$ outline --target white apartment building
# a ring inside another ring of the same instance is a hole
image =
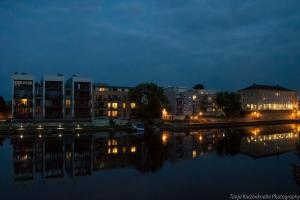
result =
[[[169,114],[179,117],[183,118],[187,116],[194,117],[192,116],[203,115],[217,115],[218,113],[218,109],[216,103],[216,91],[208,90],[203,90],[205,89],[199,90],[189,89],[185,87],[168,87],[164,90],[169,102],[169,106],[170,104],[171,111]]]

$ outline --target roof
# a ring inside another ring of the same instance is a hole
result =
[[[288,89],[278,85],[272,86],[274,85],[266,85],[254,84],[251,86],[247,87],[243,89],[240,90],[269,90],[284,91],[293,91],[295,90]]]
[[[101,87],[113,89],[114,88],[127,89],[131,89],[134,87],[122,86],[113,86],[103,83],[98,83],[94,84],[94,87]]]

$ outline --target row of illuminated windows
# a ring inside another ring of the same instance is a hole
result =
[[[109,108],[118,109],[118,105],[119,106],[117,102],[108,102],[107,104],[107,108],[108,108],[111,109]],[[134,102],[130,103],[130,107],[131,109],[135,109],[136,107],[136,103],[132,103]],[[125,109],[126,107],[126,103],[122,103],[122,108]]]
[[[31,80],[15,80],[14,83],[15,86],[28,85],[33,85],[33,81]]]
[[[112,91],[127,92],[129,92],[129,89],[127,88],[111,88],[102,87],[98,88],[98,90],[99,92]]]
[[[125,146],[122,148],[123,149],[117,147],[109,148],[107,149],[107,153],[110,154],[118,154],[120,149],[121,150],[122,150],[123,153],[126,153],[127,150]],[[130,152],[133,153],[135,153],[137,150],[136,146],[131,146],[130,148]]]
[[[286,97],[282,98],[283,97],[277,98],[264,98],[266,97],[258,99],[254,98],[256,99],[250,98],[245,98],[245,97],[241,99],[243,103],[244,102],[253,101],[257,101],[261,100],[260,101],[268,102],[272,102],[287,101],[294,101],[297,99],[294,97],[288,96],[290,97]]]
[[[262,98],[270,98],[275,97],[276,99],[279,98],[295,98],[296,96],[296,95],[292,93],[286,94],[286,92],[283,96],[283,94],[278,92],[273,92],[275,93],[264,93],[260,94],[256,93],[242,93],[242,96],[245,97],[254,97],[259,98],[257,97]]]
[[[296,107],[296,105],[290,104],[257,104],[259,105],[255,104],[248,104],[245,106],[249,109],[254,110],[287,110],[294,109],[292,108]]]
[[[117,117],[118,115],[118,111],[114,110],[115,111],[109,111],[111,110],[107,111],[107,116],[110,117]]]

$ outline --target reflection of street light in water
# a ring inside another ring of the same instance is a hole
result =
[[[261,114],[258,112],[256,111],[251,113],[253,119],[257,119],[261,117]]]
[[[163,109],[162,112],[162,118],[166,120],[168,119],[168,113],[166,109]]]
[[[197,152],[198,151],[194,150],[192,152],[192,157],[195,158],[197,157]]]
[[[163,133],[162,136],[162,140],[163,144],[166,144],[168,139],[168,133]]]
[[[203,137],[200,133],[199,137],[199,141],[202,142],[203,141]]]
[[[259,134],[260,133],[260,129],[259,128],[255,128],[250,130],[251,134],[255,135],[255,136]]]

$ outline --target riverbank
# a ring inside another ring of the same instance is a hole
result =
[[[65,132],[72,132],[76,133],[81,132],[87,132],[91,133],[98,132],[106,132],[127,131],[131,132],[135,131],[132,125],[128,124],[122,125],[118,125],[110,126],[106,125],[102,126],[95,126],[93,123],[87,122],[78,123],[80,122],[73,123],[69,123],[53,122],[51,123],[0,123],[0,134],[12,134],[22,132],[24,133],[29,132],[42,132],[52,134],[50,133]],[[300,123],[299,119],[295,120],[289,119],[285,119],[281,120],[268,120],[246,121],[228,121],[207,123],[187,121],[179,121],[167,122],[159,123],[155,125],[156,129],[160,129],[174,131],[182,131],[200,129],[206,129],[229,128],[241,127],[258,126],[268,125],[291,124],[295,124]]]
[[[239,121],[233,122],[235,121],[227,122],[206,123],[182,122],[166,122],[164,125],[164,129],[175,131],[181,131],[195,129],[207,129],[228,128],[242,127],[257,126],[270,125],[291,124],[295,124],[300,123],[300,119],[294,120],[289,119],[287,120],[268,120],[262,121],[264,120],[254,121]]]
[[[95,126],[90,123],[62,123],[56,122],[58,123],[40,123],[36,124],[32,123],[1,123],[0,126],[0,134],[2,135],[6,135],[18,133],[23,133],[25,134],[29,132],[32,133],[45,133],[49,134],[56,133],[81,133],[86,132],[84,133],[104,132],[129,131],[134,131],[133,127],[130,125],[122,125],[106,126],[108,125],[102,126]]]

